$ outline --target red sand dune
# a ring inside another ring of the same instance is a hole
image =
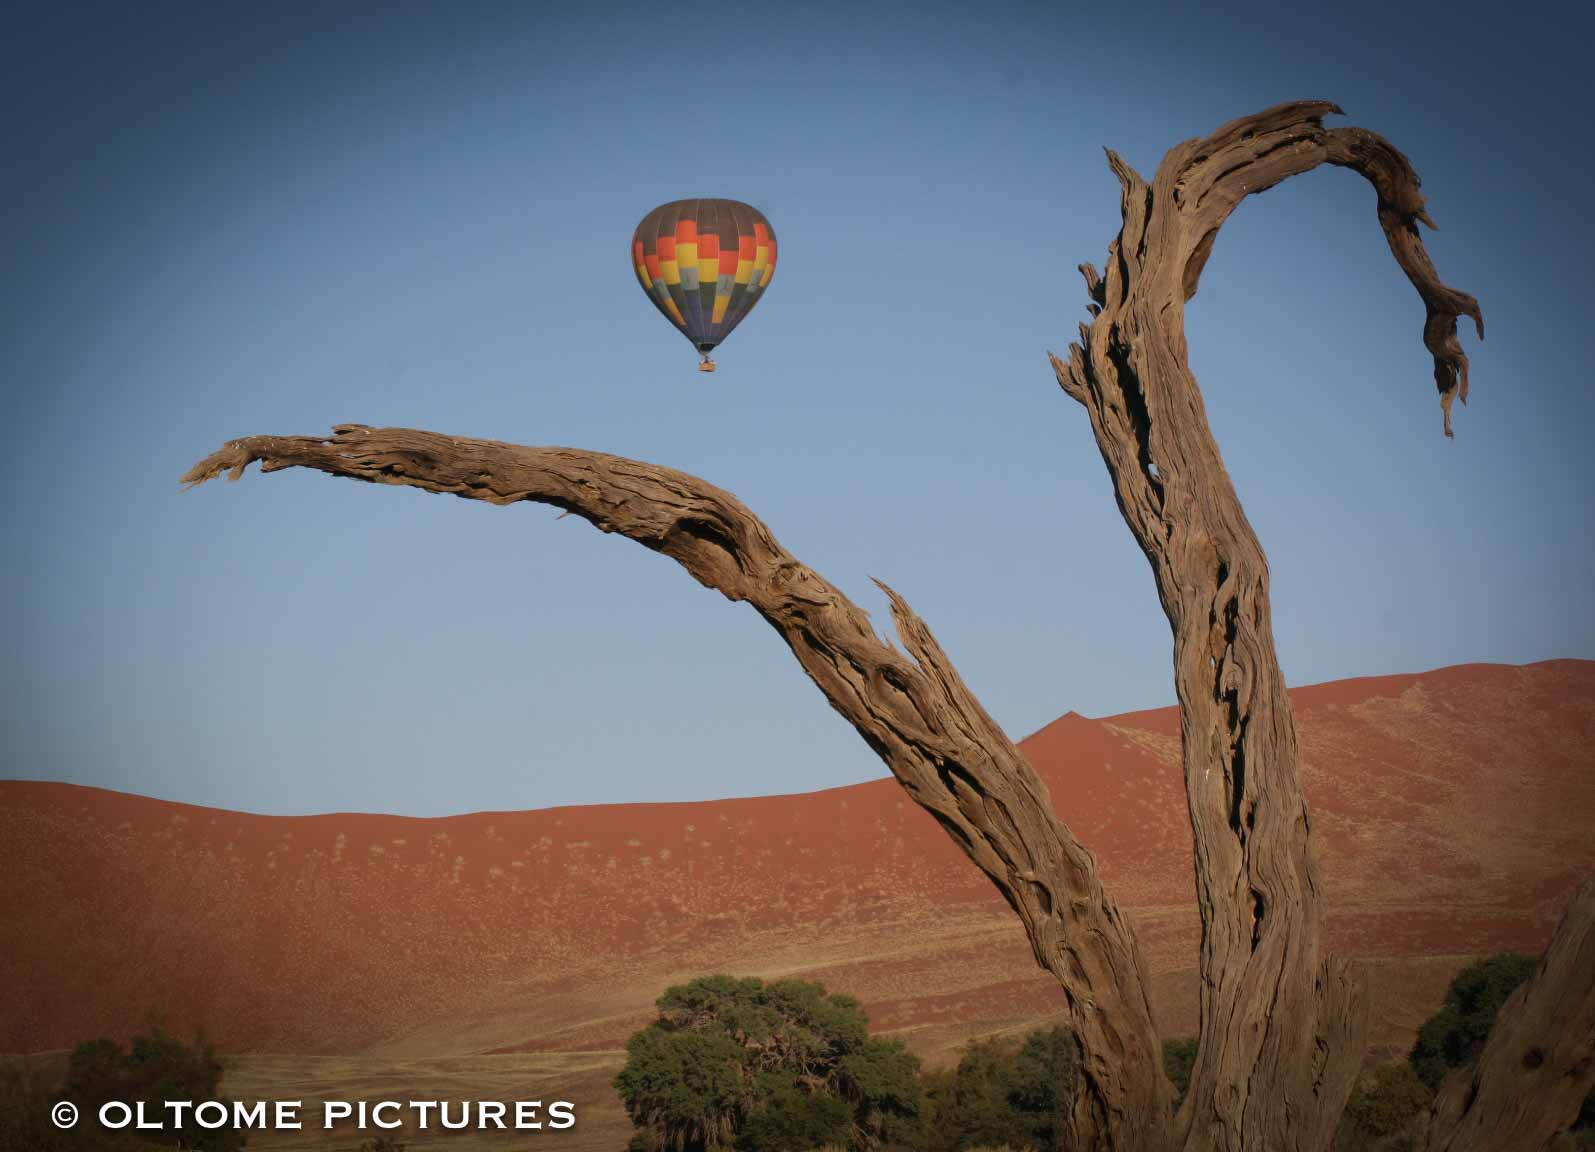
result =
[[[128,1034],[155,1016],[179,1031],[201,1024],[223,1050],[434,1055],[516,1049],[612,1049],[648,1017],[650,1002],[667,983],[711,971],[802,975],[863,998],[877,1027],[909,1032],[948,1024],[1032,1019],[1061,1006],[1056,985],[1036,968],[1015,918],[990,886],[892,780],[789,797],[659,805],[616,805],[426,819],[347,814],[290,818],[247,815],[56,783],[0,782],[0,988],[0,1052],[59,1048],[99,1033]],[[1305,775],[1332,905],[1336,949],[1360,957],[1422,956],[1543,947],[1572,888],[1595,864],[1595,661],[1554,661],[1523,667],[1468,665],[1418,675],[1361,679],[1296,690]],[[1196,923],[1174,709],[1093,720],[1070,713],[1023,742],[1065,821],[1098,855],[1109,887],[1132,912],[1154,970],[1166,973],[1195,963]]]

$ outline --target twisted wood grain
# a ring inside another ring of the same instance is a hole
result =
[[[1358,128],[1324,128],[1334,104],[1297,101],[1244,118],[1170,150],[1149,184],[1113,152],[1124,222],[1103,272],[1082,264],[1093,320],[1053,367],[1062,389],[1085,406],[1123,516],[1149,560],[1173,634],[1185,773],[1202,922],[1200,1046],[1185,1104],[1172,1116],[1140,950],[1125,917],[1101,885],[1092,855],[1056,816],[1047,789],[967,687],[922,620],[885,584],[904,652],[878,637],[863,610],[782,547],[762,521],[728,492],[676,470],[599,453],[342,424],[329,437],[256,436],[230,442],[183,477],[191,486],[260,461],[262,472],[295,467],[503,504],[530,501],[553,505],[673,558],[704,585],[752,606],[778,632],[824,695],[1003,894],[1024,924],[1037,959],[1063,986],[1081,1053],[1081,1085],[1069,1118],[1073,1149],[1325,1152],[1362,1059],[1367,1010],[1350,968],[1325,950],[1323,893],[1300,776],[1295,720],[1273,647],[1266,559],[1224,469],[1187,356],[1183,316],[1222,224],[1244,198],[1325,163],[1353,168],[1370,182],[1389,249],[1419,294],[1448,437],[1454,399],[1468,397],[1468,363],[1456,330],[1462,316],[1484,331],[1477,300],[1439,280],[1417,227],[1430,221],[1410,161],[1384,138]],[[1566,1122],[1595,1077],[1595,882],[1574,901],[1538,973],[1504,1008],[1483,1058],[1442,1089],[1427,1136],[1431,1152],[1474,1152],[1515,1146]]]
[[[1048,789],[962,680],[924,622],[895,591],[883,584],[905,652],[878,637],[866,613],[823,577],[786,551],[762,521],[729,492],[683,472],[625,458],[568,448],[522,446],[407,429],[341,425],[328,437],[254,436],[230,442],[184,475],[190,487],[225,473],[236,480],[253,461],[266,473],[296,466],[369,482],[396,484],[498,504],[532,501],[552,505],[676,560],[699,582],[753,608],[777,631],[830,703],[876,752],[913,799],[933,815],[964,852],[989,876],[1025,925],[1036,958],[1063,986],[1081,1053],[1086,1090],[1077,1098],[1073,1123],[1082,1147],[1144,1150],[1164,1148],[1170,1101],[1148,992],[1147,971],[1131,927],[1100,884],[1094,859],[1056,816]]]

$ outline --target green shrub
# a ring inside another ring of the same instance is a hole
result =
[[[1166,1039],[1163,1044],[1163,1064],[1166,1075],[1175,1088],[1175,1099],[1176,1107],[1183,1100],[1188,1091],[1198,1045],[1197,1039],[1193,1037]]]
[[[1069,1113],[1074,1090],[1076,1042],[1072,1033],[1065,1027],[1055,1027],[1027,1035],[1018,1056],[1008,1094],[1008,1102],[1020,1118],[1032,1146],[1046,1152],[1060,1152],[1065,1146]]]
[[[98,1129],[97,1124],[64,1131],[56,1128],[50,1118],[50,1108],[63,1098],[59,1076],[52,1076],[35,1062],[16,1058],[0,1061],[0,1152],[98,1152],[112,1148],[109,1138],[96,1144],[92,1138],[98,1133],[84,1128]],[[137,1142],[122,1140],[120,1148],[137,1148]]]
[[[228,1128],[208,1130],[193,1123],[191,1113],[184,1128],[173,1128],[168,1117],[166,1130],[104,1129],[96,1119],[100,1106],[114,1099],[134,1106],[141,1101],[159,1111],[165,1100],[225,1101],[218,1091],[224,1068],[211,1045],[200,1038],[188,1045],[154,1027],[147,1035],[135,1036],[127,1049],[107,1037],[80,1044],[71,1052],[65,1077],[49,1075],[34,1063],[13,1061],[0,1065],[0,1152],[146,1152],[151,1149],[178,1148],[200,1152],[236,1152],[245,1144],[245,1133]],[[56,1128],[49,1115],[52,1105],[67,1100],[79,1107],[79,1121],[71,1129]]]
[[[1494,954],[1463,968],[1449,984],[1443,1007],[1422,1025],[1408,1061],[1419,1079],[1434,1093],[1449,1072],[1472,1063],[1482,1051],[1501,1007],[1514,991],[1533,974],[1538,962],[1534,957],[1508,952]],[[1573,1128],[1559,1139],[1558,1148],[1579,1151],[1595,1148],[1595,1090],[1585,1098]]]
[[[827,994],[819,984],[786,981],[769,983],[720,975],[669,988],[658,1000],[659,1018],[629,1039],[627,1063],[614,1082],[638,1131],[632,1142],[633,1152],[698,1152],[735,1147],[743,1152],[806,1152],[827,1145],[860,1150],[892,1145],[919,1147],[925,1138],[924,1101],[917,1059],[900,1043],[870,1037],[863,1007],[851,997]]]
[[[1355,1087],[1337,1128],[1335,1152],[1412,1152],[1434,1094],[1408,1063],[1388,1063],[1377,1068],[1372,1080]]]
[[[761,1106],[750,1112],[737,1136],[734,1146],[741,1152],[806,1152],[823,1147],[846,1147],[849,1143],[854,1111],[847,1101],[837,1096],[821,1093],[810,1094],[794,1084],[783,1083],[769,1088]]]
[[[728,1037],[648,1027],[628,1040],[628,1060],[615,1081],[634,1126],[652,1132],[658,1139],[647,1147],[683,1150],[714,1148],[730,1145],[744,1097],[742,1048]]]
[[[969,1149],[978,1147],[1027,1146],[1023,1124],[1009,1104],[1008,1093],[1020,1045],[1010,1038],[968,1042],[952,1079],[951,1090],[937,1119],[937,1125],[950,1139],[951,1149]]]
[[[1076,1044],[1070,1030],[1059,1027],[1033,1033],[1021,1040],[1002,1038],[969,1042],[956,1069],[929,1074],[924,1080],[931,1118],[927,1146],[933,1152],[962,1152],[966,1150],[1003,1148],[1053,1152],[1064,1148],[1074,1085]]]
[[[1505,951],[1483,959],[1461,970],[1449,985],[1443,1007],[1422,1025],[1409,1059],[1420,1080],[1433,1092],[1450,1071],[1472,1062],[1482,1050],[1498,1011],[1512,992],[1534,972],[1536,958]]]

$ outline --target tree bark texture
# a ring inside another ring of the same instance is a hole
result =
[[[1428,220],[1416,175],[1405,157],[1381,137],[1359,129],[1322,126],[1334,104],[1300,101],[1247,117],[1169,151],[1150,184],[1110,151],[1108,161],[1121,182],[1123,227],[1110,248],[1105,276],[1083,265],[1093,320],[1054,368],[1062,388],[1086,407],[1122,513],[1149,561],[1174,636],[1176,689],[1181,708],[1183,757],[1202,922],[1199,1051],[1175,1133],[1188,1149],[1316,1151],[1327,1147],[1362,1060],[1367,1010],[1346,965],[1325,952],[1322,888],[1300,781],[1296,726],[1271,631],[1267,561],[1224,468],[1187,355],[1183,315],[1220,228],[1242,199],[1327,162],[1363,173],[1377,190],[1378,216],[1393,253],[1426,304],[1425,342],[1432,351],[1448,436],[1452,399],[1467,394],[1467,364],[1455,331],[1459,314],[1483,324],[1476,300],[1439,282],[1415,225]]]
[[[1595,1083],[1595,880],[1592,876],[1574,896],[1532,978],[1517,989],[1500,1010],[1483,1052],[1475,1063],[1446,1078],[1435,1101],[1424,1147],[1429,1152],[1470,1152],[1487,1149],[1543,1149],[1558,1131],[1570,1125]]]
[[[1071,1147],[1119,1152],[1325,1152],[1363,1057],[1366,1008],[1349,968],[1325,950],[1323,895],[1300,778],[1295,722],[1271,636],[1267,562],[1227,475],[1187,359],[1183,314],[1221,225],[1244,197],[1325,163],[1354,168],[1375,187],[1379,220],[1393,254],[1427,308],[1423,337],[1431,353],[1448,436],[1454,398],[1467,399],[1467,362],[1456,333],[1461,315],[1483,324],[1476,300],[1440,282],[1416,227],[1430,222],[1409,161],[1383,138],[1357,128],[1324,128],[1328,102],[1276,106],[1170,150],[1150,184],[1110,151],[1122,188],[1123,225],[1102,275],[1082,264],[1093,320],[1054,368],[1062,388],[1086,408],[1121,511],[1148,559],[1173,633],[1186,782],[1202,925],[1200,1047],[1185,1104],[1173,1115],[1142,957],[1129,923],[1101,885],[1092,855],[1056,816],[1046,787],[959,677],[923,621],[885,584],[904,652],[879,638],[863,610],[782,547],[767,527],[730,493],[677,470],[598,453],[342,424],[328,437],[256,436],[230,442],[183,477],[191,486],[260,461],[264,472],[293,467],[505,504],[528,500],[555,506],[675,559],[704,585],[752,606],[783,638],[812,680],[919,802],[996,885],[1022,920],[1039,963],[1062,984],[1081,1054],[1081,1087],[1070,1113]],[[1591,1031],[1595,1013],[1595,887],[1585,886],[1535,977],[1506,1006],[1482,1061],[1446,1084],[1433,1112],[1431,1152],[1516,1148],[1515,1139],[1568,1123],[1595,1075]]]
[[[898,594],[884,585],[906,654],[878,637],[866,613],[823,577],[788,553],[761,520],[730,493],[682,472],[614,456],[566,448],[520,446],[412,430],[343,425],[329,437],[257,436],[231,442],[183,477],[192,486],[228,471],[235,480],[253,460],[266,472],[293,467],[505,504],[526,500],[550,504],[677,560],[697,581],[753,608],[777,630],[833,707],[849,721],[909,793],[989,876],[1022,920],[1039,963],[1060,980],[1081,1050],[1084,1085],[1070,1116],[1076,1148],[1164,1150],[1172,1092],[1161,1070],[1161,1047],[1152,1014],[1146,968],[1130,925],[1100,884],[1094,858],[1057,818],[1047,788],[963,682],[927,627]]]

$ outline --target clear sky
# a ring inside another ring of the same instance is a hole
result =
[[[717,10],[644,4],[12,5],[1,38],[0,475],[5,481],[3,776],[87,784],[273,814],[367,809],[420,815],[583,802],[690,799],[811,789],[884,774],[753,611],[701,588],[670,561],[538,505],[504,508],[291,472],[179,492],[180,473],[230,437],[362,422],[603,450],[680,467],[736,492],[801,556],[889,624],[876,575],[910,599],[1010,735],[1022,737],[1069,709],[1095,716],[1172,702],[1170,639],[1147,565],[1120,519],[1083,410],[1058,391],[1047,362],[1086,315],[1077,262],[1101,262],[1119,221],[1105,144],[1149,175],[1168,146],[1283,99],[1329,98],[1411,155],[1441,229],[1428,242],[1443,276],[1482,299],[1489,340],[1466,334],[1475,394],[1445,441],[1415,294],[1388,254],[1365,182],[1326,168],[1247,203],[1224,230],[1190,313],[1191,356],[1231,472],[1271,558],[1280,659],[1292,684],[1479,662],[1595,656],[1589,463],[1591,253],[1588,40],[1565,6],[1501,5],[1399,16],[1384,6],[738,4]],[[697,195],[739,198],[760,207],[780,234],[781,264],[768,296],[720,351],[713,377],[642,295],[627,264],[631,229],[658,202]]]

